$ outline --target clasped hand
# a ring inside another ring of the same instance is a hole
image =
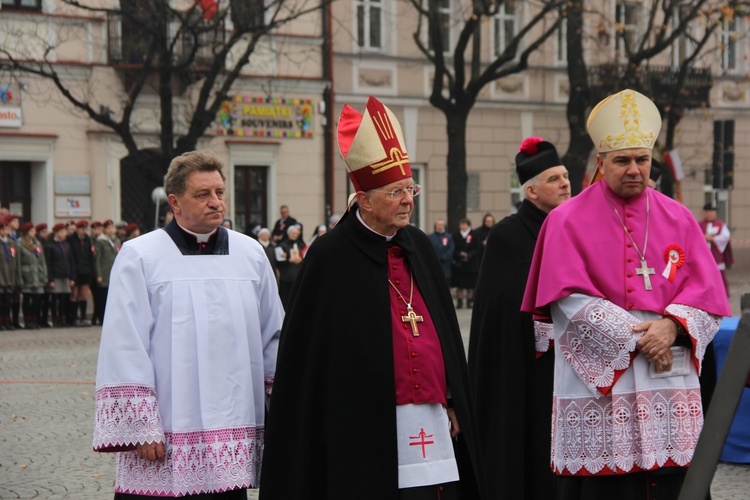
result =
[[[139,457],[144,460],[155,461],[164,461],[164,448],[163,443],[159,442],[152,443],[136,444],[136,451]]]
[[[649,362],[654,363],[655,369],[658,373],[672,370],[673,356],[670,348],[674,343],[677,337],[677,325],[670,319],[663,318],[659,320],[652,320],[641,323],[632,328],[634,332],[646,332],[637,342],[636,348]]]

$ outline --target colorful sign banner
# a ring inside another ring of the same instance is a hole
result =
[[[307,99],[265,98],[237,96],[222,103],[219,113],[219,125],[216,132],[220,135],[241,137],[266,138],[313,138],[313,121],[314,101]]]
[[[22,125],[22,112],[20,107],[0,107],[0,127],[15,128],[20,128]]]

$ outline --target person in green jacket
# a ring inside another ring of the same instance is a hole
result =
[[[22,238],[18,241],[19,269],[19,286],[23,295],[22,309],[24,321],[25,329],[39,329],[39,323],[41,300],[47,280],[47,267],[41,243],[37,240],[35,225],[31,222],[26,222],[21,227]]]
[[[109,219],[103,222],[103,232],[99,235],[95,241],[95,261],[96,287],[94,291],[96,295],[95,304],[98,310],[94,314],[103,324],[106,302],[108,293],[110,273],[116,257],[122,244],[117,236],[117,228],[112,220]]]
[[[15,328],[11,320],[11,304],[12,296],[17,287],[18,277],[18,255],[16,242],[9,234],[8,219],[16,216],[10,215],[0,221],[0,264],[0,330],[14,330]]]

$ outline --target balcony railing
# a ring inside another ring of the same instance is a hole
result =
[[[147,29],[123,18],[120,13],[111,13],[108,17],[108,60],[111,65],[138,65],[143,63],[150,48],[150,34]],[[194,64],[200,66],[209,66],[213,60],[215,49],[222,46],[225,42],[225,31],[222,25],[211,25],[200,17],[193,26],[194,35],[184,30],[175,44],[172,56],[173,63],[185,63],[184,58],[191,56],[195,47],[195,52],[188,64]],[[177,32],[176,25],[173,32]]]
[[[688,109],[706,107],[710,106],[710,93],[713,83],[712,75],[709,68],[693,68],[689,70],[684,86],[679,87],[679,68],[666,66],[650,66],[638,69],[636,89],[641,92],[650,96],[659,108],[675,105]],[[589,83],[591,91],[591,101],[595,103],[620,90],[619,83],[625,73],[626,65],[607,64],[589,67]],[[679,100],[675,101],[675,96],[679,96]]]

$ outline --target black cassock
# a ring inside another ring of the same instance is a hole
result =
[[[363,226],[354,213],[356,206],[331,230],[308,249],[292,291],[281,335],[276,372],[267,425],[259,498],[265,500],[303,500],[308,499],[347,500],[398,500],[398,467],[394,365],[386,241]],[[450,293],[435,253],[426,235],[416,228],[408,226],[399,230],[392,243],[403,249],[437,330],[441,342],[450,394],[462,432],[454,443],[461,481],[461,500],[479,499],[479,448],[472,412],[464,349]]]
[[[517,213],[505,218],[495,225],[489,234],[476,288],[469,349],[469,365],[470,379],[476,404],[479,432],[491,499],[532,499],[547,500],[555,497],[556,476],[550,470],[551,421],[554,363],[553,347],[539,358],[536,357],[533,321],[530,315],[520,311],[536,240],[546,214],[525,199]]]

